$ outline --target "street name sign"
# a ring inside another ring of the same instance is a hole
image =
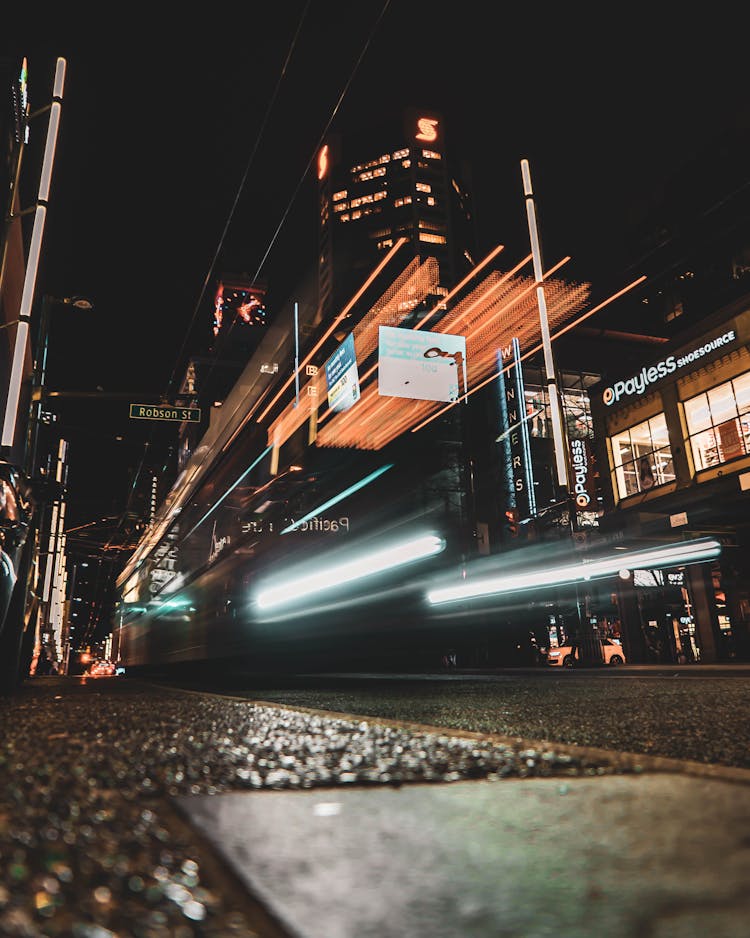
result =
[[[136,404],[130,403],[130,418],[187,422],[200,422],[201,408],[182,407],[170,405]]]

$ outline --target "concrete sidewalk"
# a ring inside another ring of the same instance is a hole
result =
[[[177,807],[208,838],[250,890],[295,937],[312,938],[491,938],[496,936],[588,938],[746,938],[750,929],[750,785],[664,773],[593,778],[504,780],[385,788],[295,792],[255,792],[179,798]]]

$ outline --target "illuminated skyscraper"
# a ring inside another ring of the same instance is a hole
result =
[[[440,265],[440,292],[445,293],[473,264],[472,210],[468,187],[455,171],[448,151],[443,118],[438,112],[409,109],[395,122],[374,126],[363,132],[331,136],[319,150],[317,167],[319,194],[318,319],[324,321],[344,303],[398,238],[407,237],[410,244],[400,253],[403,260],[430,254]]]

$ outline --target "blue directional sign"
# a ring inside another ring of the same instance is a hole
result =
[[[359,400],[360,390],[353,334],[351,332],[325,364],[328,393],[328,403],[331,410],[338,411],[343,411],[348,409]]]

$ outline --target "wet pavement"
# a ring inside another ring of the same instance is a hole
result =
[[[29,680],[15,697],[0,701],[0,935],[88,938],[227,936],[409,936],[538,935],[704,935],[701,924],[720,936],[747,934],[733,929],[748,919],[746,870],[750,869],[750,772],[740,768],[708,765],[455,729],[388,723],[154,686],[129,678],[80,679],[51,677]]]

